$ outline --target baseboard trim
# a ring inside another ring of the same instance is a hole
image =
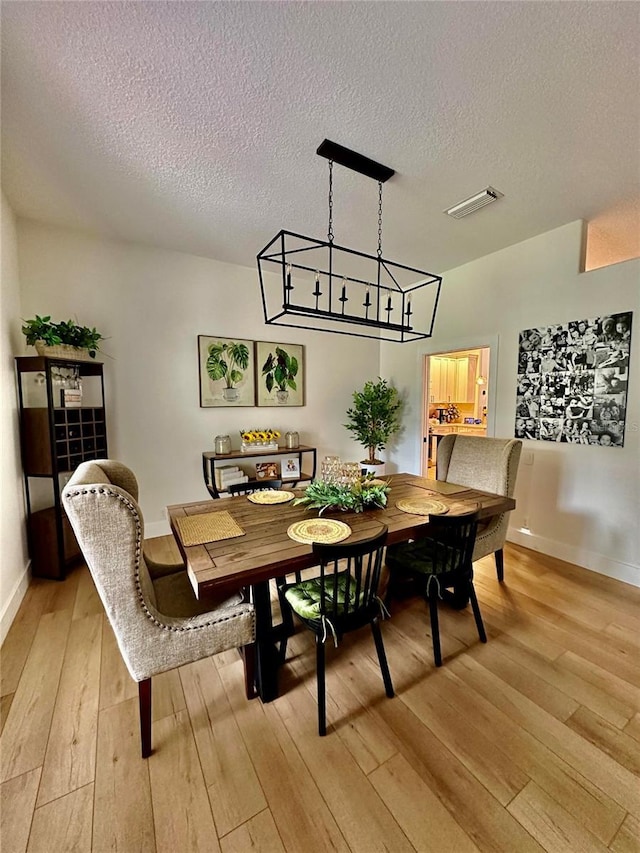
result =
[[[640,588],[640,567],[614,560],[603,555],[565,543],[545,538],[519,528],[509,528],[507,535],[507,540],[530,549],[574,564],[589,570],[624,582]]]
[[[29,560],[24,568],[22,573],[18,578],[3,608],[0,618],[0,643],[3,643],[6,637],[29,586],[31,573],[31,561]]]
[[[150,539],[171,534],[171,529],[168,521],[159,521],[145,524],[145,539]]]

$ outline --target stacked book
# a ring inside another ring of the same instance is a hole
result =
[[[214,468],[215,483],[218,491],[225,491],[231,485],[248,482],[249,478],[239,466],[224,466]]]

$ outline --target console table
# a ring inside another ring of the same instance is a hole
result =
[[[251,451],[247,452],[233,451],[228,454],[218,454],[214,452],[203,452],[203,474],[206,487],[213,499],[220,497],[221,491],[216,487],[215,474],[216,462],[221,466],[230,462],[240,460],[254,460],[269,457],[285,457],[298,459],[300,474],[295,478],[283,478],[283,484],[287,483],[294,484],[313,480],[316,472],[316,448],[302,445],[295,448],[283,448]],[[246,487],[258,484],[260,480],[250,479]]]

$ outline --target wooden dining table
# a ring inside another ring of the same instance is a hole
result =
[[[234,498],[174,505],[167,508],[172,531],[185,561],[189,578],[197,598],[202,599],[250,587],[256,614],[256,655],[255,688],[263,702],[271,701],[278,696],[277,675],[280,660],[276,644],[282,639],[285,625],[273,625],[269,580],[311,568],[317,564],[310,544],[303,544],[290,538],[287,531],[291,525],[318,513],[291,502],[272,505],[259,505],[242,496]],[[385,524],[388,528],[388,545],[405,542],[413,538],[417,529],[428,523],[428,517],[409,513],[397,507],[398,501],[418,498],[433,499],[445,504],[448,514],[463,514],[478,510],[481,523],[515,508],[514,499],[454,484],[432,480],[409,474],[394,474],[387,478],[390,488],[387,506],[359,513],[334,511],[324,513],[322,517],[338,519],[348,524],[352,532],[346,542],[354,542],[375,536]],[[227,511],[244,532],[241,536],[197,545],[184,545],[177,519],[218,511]]]

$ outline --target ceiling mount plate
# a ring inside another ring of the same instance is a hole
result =
[[[332,141],[325,139],[318,148],[316,153],[345,167],[360,173],[381,183],[385,182],[395,174],[394,170]]]

